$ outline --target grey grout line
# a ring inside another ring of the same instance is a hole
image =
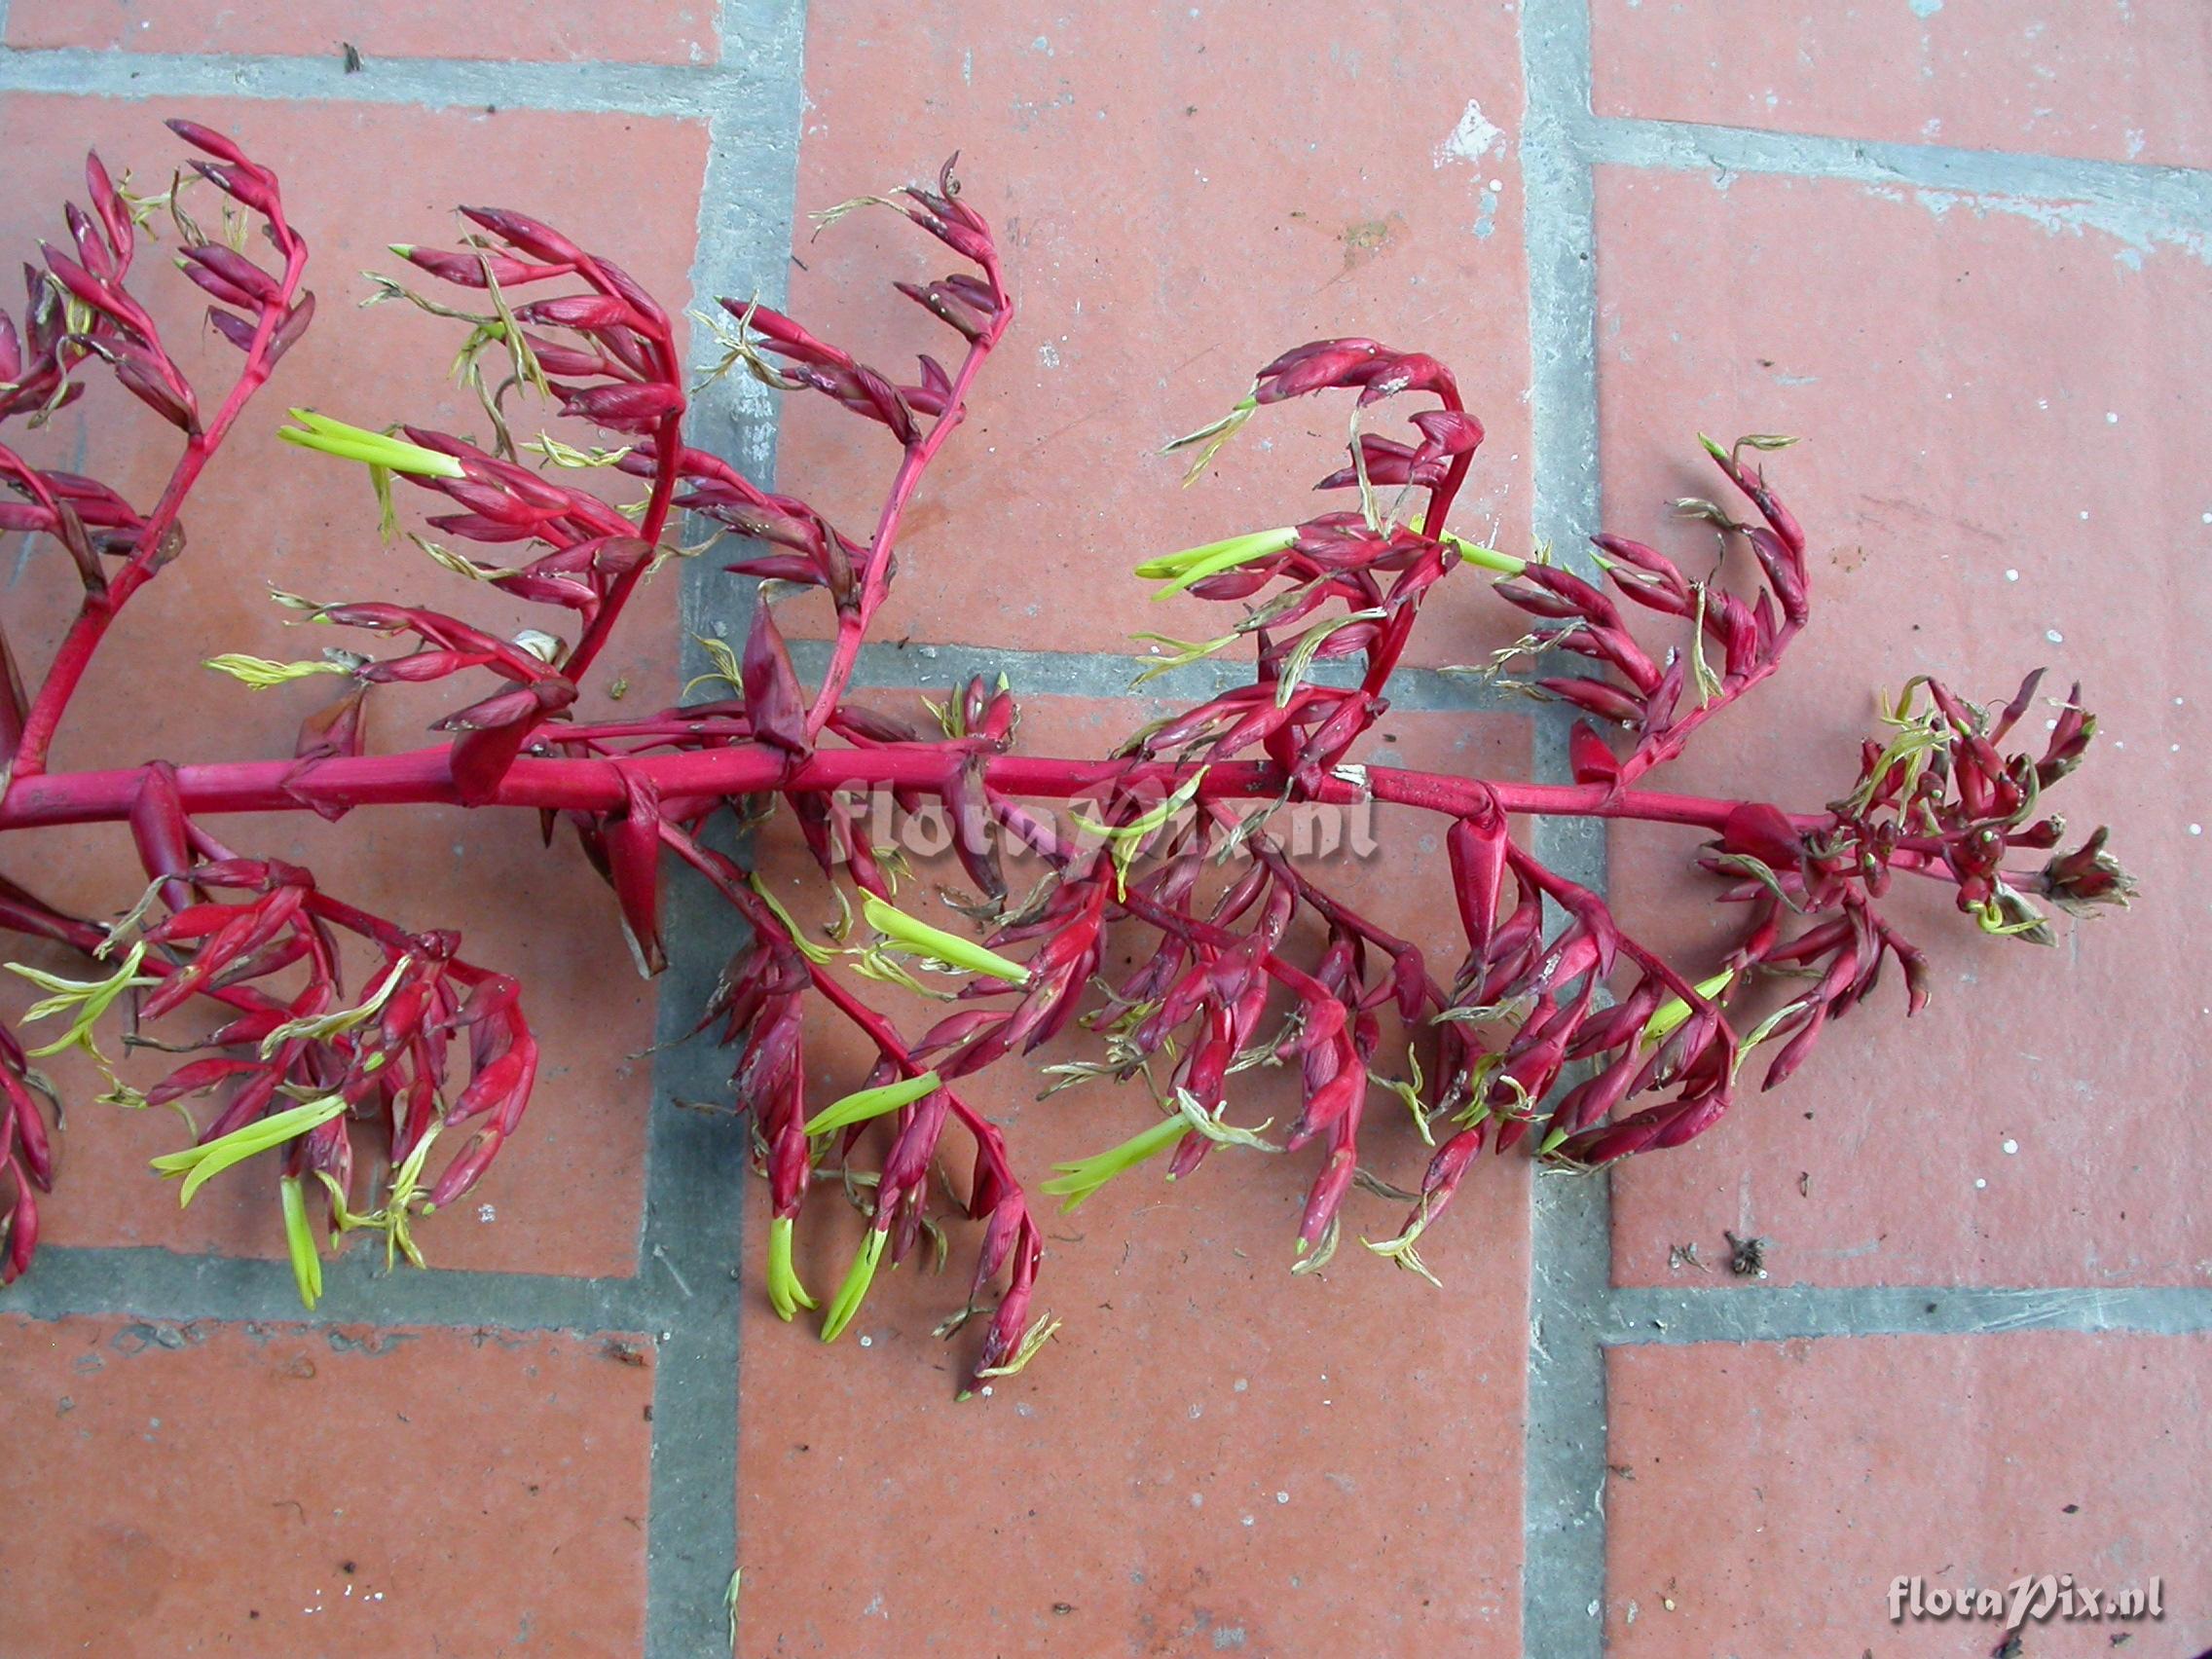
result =
[[[557,1275],[404,1269],[389,1274],[371,1269],[369,1248],[360,1246],[325,1264],[325,1294],[313,1311],[302,1308],[290,1267],[283,1261],[183,1255],[153,1247],[51,1247],[41,1252],[36,1269],[0,1300],[0,1313],[42,1320],[125,1313],[169,1322],[214,1319],[322,1326],[363,1322],[387,1326],[564,1330],[582,1334],[657,1331],[665,1308],[647,1286],[626,1279],[580,1279]]]
[[[1578,131],[1579,146],[1594,162],[1624,166],[1828,178],[1964,199],[1972,205],[2021,212],[2050,225],[2091,225],[2142,246],[2168,241],[2203,251],[2205,235],[2212,230],[2212,171],[1925,145],[1871,142],[1693,124],[1585,116]]]
[[[804,9],[732,1],[734,19],[721,65],[518,62],[372,56],[361,73],[346,74],[336,53],[315,56],[166,54],[61,48],[0,48],[0,91],[132,98],[215,96],[453,107],[475,106],[706,119],[750,105],[766,129],[777,101],[775,40]],[[1564,141],[1596,163],[1637,167],[1828,177],[1945,193],[1995,204],[2063,203],[2077,209],[2058,218],[2099,226],[2134,240],[2194,242],[2212,224],[2212,169],[1841,137],[1626,117],[1593,117],[1585,106],[1546,116]],[[770,41],[766,55],[726,51],[729,41]]]
[[[1609,1190],[1606,1180],[1563,1178],[1530,1170],[1530,1256],[1523,1510],[1522,1649],[1551,1659],[1594,1659],[1604,1651],[1606,1397],[1604,1352],[1596,1338],[1610,1280]],[[1595,233],[1592,169],[1579,142],[1589,119],[1590,47],[1586,0],[1524,0],[1520,32],[1527,109],[1520,144],[1529,273],[1534,521],[1539,535],[1552,535],[1562,563],[1593,574],[1582,535],[1599,523]],[[1603,892],[1607,870],[1604,826],[1592,821],[1542,820],[1531,851],[1564,876]],[[1535,722],[1535,778],[1567,779],[1566,710],[1554,707]]]
[[[640,1275],[667,1274],[682,1294],[662,1343],[655,1379],[645,1652],[648,1659],[693,1659],[732,1643],[726,1587],[741,1557],[738,1505],[744,1210],[750,1174],[750,1136],[734,1123],[684,1109],[679,1099],[724,1099],[730,1056],[704,1040],[676,1043],[694,1023],[739,936],[732,917],[694,872],[664,860],[667,968],[657,997],[661,1050],[656,1058]],[[724,293],[782,305],[789,275],[801,116],[805,5],[788,0],[721,0],[719,15],[723,61],[749,64],[747,81],[730,80],[708,111],[709,156],[702,191],[692,286],[698,310]],[[721,455],[765,487],[774,483],[776,405],[749,375],[726,375],[695,396],[688,441]],[[685,563],[679,604],[685,675],[707,667],[692,636],[730,633],[742,642],[751,612],[754,584],[732,582],[712,559]],[[694,324],[693,359],[711,363],[715,342]]]
[[[1147,660],[1138,654],[1021,651],[955,645],[871,645],[863,646],[856,668],[856,682],[869,687],[936,690],[963,683],[972,676],[1005,673],[1014,693],[1106,698],[1204,700],[1252,682],[1250,658],[1198,662],[1161,675],[1139,687],[1129,683]],[[1393,708],[1401,711],[1531,714],[1541,706],[1523,694],[1475,676],[1452,675],[1438,670],[1411,669],[1393,675],[1387,691]],[[793,659],[803,677],[818,677],[830,658],[828,641],[793,641]],[[1356,685],[1357,672],[1342,665],[1320,665],[1309,676],[1317,685]]]
[[[1948,1286],[1838,1288],[1714,1285],[1695,1288],[1644,1287],[1614,1289],[1600,1339],[1608,1346],[1767,1343],[1812,1338],[1856,1338],[1907,1334],[1981,1336],[2035,1330],[2123,1332],[2172,1336],[2212,1332],[2212,1289],[2197,1287],[1988,1288]]]
[[[714,121],[735,117],[731,129],[767,130],[781,95],[774,79],[775,55],[739,54],[730,61],[738,67],[370,57],[359,73],[346,73],[335,46],[330,54],[314,57],[129,53],[116,51],[0,48],[0,92],[49,93],[131,99],[215,97],[453,108],[467,107],[669,117]]]

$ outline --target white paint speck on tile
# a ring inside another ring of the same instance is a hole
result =
[[[2016,1140],[2009,1138],[2002,1143],[2002,1151],[2009,1156],[2016,1155],[2018,1151],[2018,1144]]]
[[[1470,98],[1455,128],[1437,147],[1434,156],[1434,166],[1441,168],[1456,162],[1472,165],[1493,150],[1502,155],[1505,133],[1485,116],[1478,102]]]

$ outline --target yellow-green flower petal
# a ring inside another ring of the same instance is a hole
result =
[[[1117,1175],[1169,1149],[1192,1127],[1180,1113],[1162,1120],[1104,1153],[1089,1158],[1053,1165],[1058,1174],[1041,1184],[1043,1192],[1063,1198],[1063,1210],[1072,1211]]]
[[[897,948],[908,954],[924,956],[960,971],[997,978],[1015,984],[1026,984],[1031,977],[1027,969],[970,940],[918,921],[870,894],[864,901],[864,917]]]
[[[1156,558],[1137,567],[1136,574],[1143,579],[1167,578],[1152,597],[1156,600],[1164,599],[1213,575],[1286,549],[1296,541],[1298,533],[1294,527],[1282,527],[1232,537]]]
[[[318,1250],[307,1210],[300,1179],[286,1175],[279,1179],[280,1200],[291,1264],[303,1305],[311,1310],[315,1307],[322,1290],[323,1281]]]
[[[814,1311],[818,1305],[797,1277],[793,1262],[793,1220],[789,1217],[777,1217],[771,1221],[767,1252],[767,1292],[771,1306],[780,1318],[789,1323],[799,1308]]]
[[[858,1091],[840,1098],[805,1124],[805,1132],[810,1135],[826,1134],[899,1109],[929,1094],[940,1087],[940,1075],[933,1070],[916,1077]]]
[[[165,1176],[183,1176],[184,1184],[180,1194],[180,1207],[189,1203],[201,1186],[217,1173],[260,1152],[274,1148],[341,1115],[347,1108],[343,1096],[332,1094],[283,1111],[245,1125],[216,1140],[150,1160],[153,1168]]]
[[[1642,1028],[1641,1041],[1645,1048],[1655,1047],[1680,1027],[1690,1014],[1690,1004],[1678,997],[1669,997],[1653,1014]],[[1728,988],[1736,977],[1736,970],[1726,970],[1713,976],[1695,986],[1699,995],[1709,1001]]]
[[[280,427],[276,435],[284,442],[366,464],[417,475],[457,478],[465,472],[458,459],[389,435],[354,426],[298,408],[288,411],[299,426]]]
[[[821,1340],[826,1343],[834,1341],[855,1316],[871,1283],[888,1236],[887,1232],[872,1228],[829,1309],[821,1332]]]

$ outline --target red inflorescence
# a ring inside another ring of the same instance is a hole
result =
[[[205,465],[314,311],[276,174],[217,132],[177,122],[199,172],[263,234],[255,256],[205,238],[172,200],[183,269],[243,367],[211,415],[127,285],[153,208],[88,163],[89,209],[66,208],[75,257],[47,248],[19,326],[0,312],[0,419],[37,424],[78,395],[94,360],[185,435],[171,477],[151,507],[0,446],[0,526],[59,541],[83,577],[84,599],[34,693],[0,634],[0,828],[127,822],[150,885],[118,922],[76,918],[0,877],[0,925],[97,959],[87,979],[9,964],[46,994],[24,1018],[60,1034],[38,1049],[0,1027],[0,1276],[29,1267],[55,1167],[40,1056],[83,1048],[129,1104],[212,1103],[192,1146],[156,1161],[186,1186],[270,1150],[302,1295],[319,1293],[321,1235],[366,1227],[414,1258],[410,1220],[469,1191],[521,1122],[538,1062],[515,979],[465,960],[451,930],[411,931],[331,897],[305,867],[232,852],[203,824],[221,812],[459,803],[530,807],[575,834],[615,896],[614,915],[642,972],[660,970],[663,855],[696,869],[745,923],[742,942],[696,1025],[735,1053],[730,1085],[770,1189],[767,1297],[783,1316],[821,1306],[793,1270],[791,1227],[817,1192],[861,1205],[871,1226],[822,1329],[841,1331],[881,1265],[912,1254],[945,1194],[981,1231],[970,1291],[946,1329],[989,1313],[970,1374],[998,1377],[1026,1363],[1054,1326],[1034,1305],[1044,1233],[1001,1133],[961,1097],[962,1080],[1084,1023],[1104,1036],[1104,1056],[1055,1073],[1146,1080],[1160,1114],[1134,1137],[1042,1183],[1070,1204],[1154,1155],[1187,1175],[1218,1147],[1319,1153],[1295,1245],[1299,1272],[1328,1261],[1354,1177],[1386,1018],[1407,1028],[1424,1064],[1399,1092],[1434,1152],[1398,1236],[1370,1248],[1425,1273],[1416,1246],[1486,1146],[1585,1166],[1689,1141],[1723,1117],[1756,1050],[1763,1088],[1781,1083],[1895,961],[1912,1010],[1927,999],[1927,960],[1876,908],[1896,874],[1945,882],[1985,933],[2048,940],[2039,897],[2077,912],[2131,895],[2103,831],[2035,868],[2014,862],[2059,845],[2042,795],[2080,761],[2095,725],[2069,692],[2040,756],[2004,747],[2037,699],[2038,675],[1995,710],[1916,681],[1864,748],[1852,792],[1817,813],[1640,788],[1710,719],[1772,674],[1808,617],[1805,536],[1750,456],[1788,442],[1759,435],[1707,448],[1743,508],[1683,502],[1756,563],[1751,598],[1623,536],[1594,536],[1599,581],[1454,535],[1448,518],[1485,434],[1443,363],[1361,338],[1311,342],[1269,363],[1229,416],[1175,445],[1210,460],[1265,405],[1340,389],[1357,392],[1346,464],[1320,482],[1356,504],[1145,563],[1138,573],[1243,612],[1207,650],[1251,642],[1254,681],[1151,725],[1103,761],[1019,755],[1012,692],[977,679],[923,731],[848,698],[861,645],[890,587],[902,519],[1014,314],[994,238],[945,170],[893,205],[967,267],[901,291],[946,326],[965,350],[903,385],[761,304],[724,301],[725,370],[826,398],[883,429],[899,458],[872,532],[859,536],[685,442],[686,388],[668,312],[611,262],[521,213],[471,207],[461,247],[394,249],[413,268],[479,299],[462,363],[504,359],[509,384],[483,394],[489,443],[408,425],[376,432],[298,410],[288,440],[370,466],[388,523],[395,478],[439,498],[424,545],[444,568],[573,621],[506,640],[429,607],[278,599],[394,655],[337,649],[307,663],[217,655],[208,664],[256,686],[329,675],[344,682],[282,761],[49,773],[51,742],[115,614],[185,546],[180,512]],[[1503,658],[1541,664],[1528,689],[1573,708],[1570,786],[1458,777],[1358,764],[1427,593],[1469,565],[1535,625]],[[721,697],[590,725],[571,706],[639,581],[669,555],[680,510],[754,545],[728,571],[763,584],[742,653],[721,649]],[[1705,830],[1703,863],[1747,923],[1718,972],[1694,982],[1623,930],[1603,899],[1541,863],[1508,818],[1551,814],[1647,819]],[[1449,976],[1297,867],[1266,822],[1273,806],[1374,798],[1442,813],[1465,956]],[[812,939],[702,829],[724,810],[753,823],[781,805],[866,933]],[[944,814],[981,939],[933,928],[894,906],[898,858],[853,792]],[[489,674],[494,685],[436,721],[443,745],[371,755],[365,710],[376,686]],[[878,1057],[833,1103],[807,1100],[804,1028],[817,1009],[851,1023]],[[774,598],[793,587],[825,589],[837,618],[828,668],[810,696],[776,621]],[[1276,1145],[1229,1119],[1234,1074],[1259,1063],[1296,1075],[1301,1107]],[[529,388],[618,440],[610,450],[513,442],[504,400]],[[112,1009],[188,1058],[141,1092],[109,1065],[95,1029]],[[927,970],[952,1010],[912,1040],[847,977],[923,988]],[[1654,653],[1630,624],[1638,608],[1687,626],[1684,645]],[[1395,397],[1422,399],[1401,438],[1361,429]],[[965,1186],[930,1179],[955,1131],[973,1150]],[[1151,939],[1127,973],[1102,970],[1115,928]],[[357,1204],[356,1149],[383,1168],[381,1203]],[[644,482],[628,506],[575,481],[598,473]],[[171,1017],[210,1003],[218,1021],[195,1040],[170,1034]],[[1025,802],[1089,800],[1074,830]],[[1041,865],[1044,879],[1016,898],[1007,855]],[[375,962],[349,994],[340,936]]]

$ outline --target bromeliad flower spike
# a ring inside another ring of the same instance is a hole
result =
[[[1648,788],[1711,719],[1772,675],[1808,619],[1806,539],[1760,464],[1779,437],[1706,444],[1728,503],[1687,503],[1757,569],[1753,592],[1692,576],[1642,542],[1595,536],[1601,582],[1462,539],[1450,517],[1485,435],[1442,362],[1365,338],[1317,341],[1269,362],[1226,418],[1179,442],[1203,471],[1239,427],[1289,399],[1351,393],[1346,463],[1320,481],[1343,507],[1144,562],[1141,577],[1236,610],[1193,655],[1250,643],[1253,682],[1145,728],[1104,760],[1019,754],[1011,688],[976,680],[921,729],[849,698],[859,649],[892,584],[902,522],[1014,313],[993,235],[952,179],[854,204],[895,210],[950,250],[952,275],[897,288],[941,323],[959,356],[900,381],[759,303],[723,300],[722,364],[878,425],[890,478],[873,527],[843,526],[686,442],[687,388],[669,312],[610,260],[519,212],[470,206],[459,247],[393,249],[444,300],[379,283],[469,330],[461,362],[485,403],[479,439],[388,422],[391,410],[245,415],[314,312],[276,174],[218,132],[173,123],[242,238],[211,241],[170,198],[179,265],[240,365],[219,396],[185,380],[131,287],[155,209],[89,163],[86,206],[65,209],[73,253],[44,247],[19,323],[0,313],[0,418],[35,426],[105,371],[182,434],[173,472],[151,505],[0,447],[0,527],[60,544],[84,591],[35,689],[0,638],[0,830],[108,821],[129,826],[147,882],[94,921],[0,878],[0,925],[84,954],[76,976],[8,964],[44,994],[0,1041],[0,1175],[7,1278],[30,1267],[55,1161],[41,1056],[80,1049],[108,1076],[110,1099],[184,1111],[191,1143],[155,1161],[187,1202],[209,1178],[272,1180],[302,1296],[313,1305],[332,1235],[366,1229],[416,1262],[418,1224],[469,1191],[521,1126],[538,1062],[524,987],[427,918],[370,915],[311,869],[227,846],[210,826],[239,811],[389,812],[426,801],[524,810],[581,841],[641,972],[661,968],[661,872],[680,860],[727,903],[740,942],[695,1029],[731,1051],[730,1089],[769,1189],[763,1294],[786,1320],[809,1310],[830,1340],[950,1205],[973,1227],[974,1272],[945,1330],[984,1318],[968,1372],[988,1379],[1027,1364],[1055,1327],[1039,1299],[1045,1199],[1075,1205],[1138,1163],[1310,1153],[1317,1164],[1290,1261],[1303,1272],[1331,1259],[1367,1135],[1417,1133],[1435,1148],[1408,1212],[1369,1249],[1422,1273],[1419,1242],[1486,1148],[1585,1168],[1684,1143],[1718,1124],[1742,1089],[1780,1085],[1895,964],[1908,1014],[1928,997],[1928,960],[1880,907],[1894,878],[1943,883],[1982,934],[2047,943],[2046,901],[2074,912],[2129,898],[2101,828],[2070,853],[2044,797],[2084,756],[2095,721],[2032,675],[2000,706],[1918,680],[1900,693],[1839,799],[1814,812]],[[439,607],[276,597],[349,644],[292,662],[208,648],[207,667],[250,688],[335,682],[287,758],[54,773],[50,746],[116,615],[185,548],[182,511],[214,452],[277,437],[310,453],[299,465],[366,467],[390,535],[401,483],[430,498],[423,547],[447,575],[547,608],[547,627],[505,639]],[[1442,580],[1484,580],[1534,624],[1508,658],[1536,665],[1528,689],[1579,710],[1566,786],[1425,773],[1360,762],[1426,598]],[[742,653],[719,646],[719,694],[620,721],[580,721],[571,708],[638,584],[673,554],[679,511],[745,546],[729,576],[760,583]],[[1603,899],[1549,868],[1508,826],[1517,814],[1637,819],[1682,827],[1743,930],[1723,961],[1677,969],[1622,928]],[[1268,824],[1284,804],[1375,799],[1442,816],[1464,957],[1434,964],[1295,866]],[[1029,1054],[1079,1020],[1102,1038],[1100,1056],[1054,1072],[1141,1080],[1158,1110],[1099,1129],[1100,1151],[1027,1186],[1002,1133],[963,1096],[977,1073]],[[750,824],[788,811],[849,919],[826,943],[701,832],[726,809]],[[965,929],[926,922],[859,793],[943,815],[975,898]],[[436,744],[371,753],[366,717],[380,684],[456,682]],[[793,1231],[808,1205],[850,1202],[869,1226],[840,1285],[800,1282]],[[826,673],[809,692],[777,624],[779,596],[823,588],[837,618]],[[848,1021],[878,1058],[828,1100],[808,1088],[808,1016]],[[1237,1074],[1261,1063],[1297,1077],[1299,1112],[1280,1129],[1237,1120]],[[606,434],[605,444],[515,443],[508,422],[533,397]],[[885,982],[944,998],[942,1017],[914,1036],[877,1006]],[[102,1031],[121,1023],[138,1048],[185,1057],[162,1078],[125,1079]],[[1387,1022],[1406,1028],[1420,1064],[1411,1085],[1376,1075]],[[1113,932],[1134,937],[1133,972],[1106,968]],[[2040,753],[2012,740],[2055,705]],[[1018,899],[1010,852],[1045,873]],[[1379,1090],[1413,1107],[1369,1124]]]

